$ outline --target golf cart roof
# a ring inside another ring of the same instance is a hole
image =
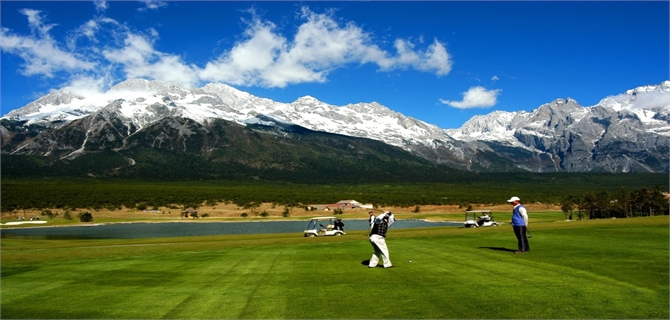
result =
[[[466,213],[489,213],[492,211],[490,210],[469,210],[471,211],[466,211]]]

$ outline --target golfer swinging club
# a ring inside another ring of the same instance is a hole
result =
[[[512,197],[506,201],[510,203],[514,206],[513,211],[511,224],[513,228],[515,235],[518,240],[518,250],[513,253],[518,254],[523,253],[529,251],[529,244],[526,233],[527,233],[528,217],[526,209],[521,203],[519,197]]]
[[[384,268],[394,268],[389,257],[389,252],[385,240],[386,233],[388,229],[395,221],[393,214],[389,211],[385,211],[374,219],[371,225],[369,240],[375,251],[370,259],[368,267],[371,268],[375,268],[378,264],[381,256]]]

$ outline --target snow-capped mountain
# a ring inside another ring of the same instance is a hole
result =
[[[4,117],[27,122],[26,124],[48,124],[58,120],[67,122],[87,116],[106,108],[111,109],[124,119],[136,125],[139,129],[165,116],[181,116],[203,123],[209,119],[219,118],[243,124],[259,122],[257,116],[260,115],[295,124],[313,130],[374,139],[401,147],[405,141],[423,143],[433,138],[445,139],[445,133],[437,127],[393,111],[377,103],[360,103],[339,107],[327,104],[308,96],[302,97],[290,104],[277,102],[267,99],[256,97],[223,84],[208,84],[203,87],[189,90],[176,85],[163,82],[136,79],[123,82],[113,87],[105,94],[86,97],[72,93],[68,87],[52,93],[8,114]],[[113,104],[116,100],[121,103]]]
[[[12,111],[2,118],[2,154],[33,154],[48,155],[46,150],[54,150],[54,138],[40,139],[41,131],[56,130],[91,117],[98,119],[83,129],[83,135],[87,137],[104,128],[111,131],[100,134],[120,141],[128,138],[164,119],[178,117],[192,120],[203,125],[215,120],[225,120],[244,125],[297,125],[311,130],[376,140],[402,148],[430,161],[474,171],[523,170],[538,172],[570,171],[643,172],[668,172],[668,140],[670,136],[670,82],[636,88],[615,96],[607,97],[594,106],[582,107],[573,99],[558,99],[529,112],[509,112],[497,111],[470,119],[460,129],[445,129],[393,111],[375,102],[333,106],[308,96],[302,97],[291,103],[283,103],[261,98],[220,83],[207,84],[201,88],[190,89],[164,82],[133,79],[118,84],[103,94],[82,94],[68,87],[51,93],[19,109]],[[88,140],[84,139],[81,146],[62,156],[77,157],[76,150],[85,151]],[[111,143],[117,150],[125,145]],[[20,135],[21,130],[34,133]]]
[[[639,87],[618,95],[604,98],[598,104],[588,107],[581,106],[573,99],[559,99],[539,107],[531,112],[507,112],[497,111],[487,115],[474,117],[468,121],[460,128],[446,131],[453,138],[462,141],[482,141],[493,144],[524,149],[539,156],[543,156],[555,164],[555,168],[534,166],[532,162],[525,164],[517,163],[520,167],[533,171],[598,171],[615,172],[644,171],[655,172],[668,170],[668,139],[670,135],[670,81],[666,81],[658,85]]]

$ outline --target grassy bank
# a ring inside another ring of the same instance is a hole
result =
[[[532,221],[531,253],[512,255],[517,243],[509,227],[468,229],[460,228],[397,229],[389,231],[388,243],[396,269],[369,269],[360,263],[370,258],[372,249],[363,232],[350,232],[344,237],[306,238],[293,234],[114,240],[2,240],[2,318],[144,318],[530,318],[617,318],[668,319],[668,216],[644,218],[578,221]]]

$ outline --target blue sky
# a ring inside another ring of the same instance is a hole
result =
[[[35,2],[2,0],[0,4],[1,95],[2,115],[66,85],[81,88],[81,92],[104,90],[128,78],[157,79],[198,87],[210,82],[221,82],[258,96],[289,103],[306,94],[333,105],[375,101],[403,114],[446,128],[457,128],[474,115],[487,114],[495,110],[529,111],[558,98],[573,98],[586,107],[597,104],[601,99],[640,86],[660,83],[669,79],[669,1],[509,2],[401,1],[355,1],[253,2],[219,1],[186,2],[178,1],[47,1]]]

